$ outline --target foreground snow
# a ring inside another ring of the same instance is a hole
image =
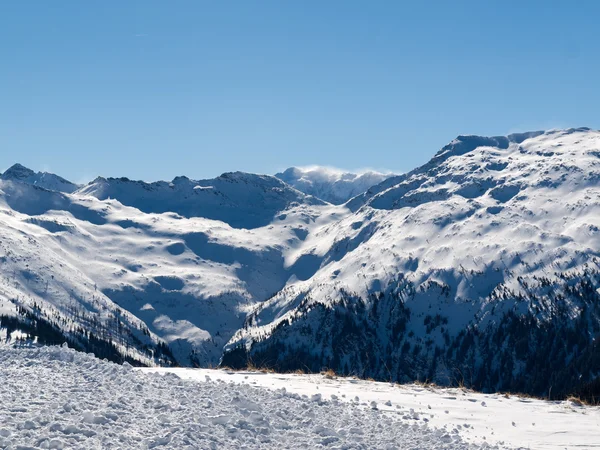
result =
[[[321,375],[305,375],[252,372],[236,372],[220,370],[176,368],[141,369],[147,373],[174,374],[183,379],[230,383],[245,386],[268,388],[278,392],[283,389],[302,398],[328,400],[341,411],[362,411],[366,420],[396,421],[410,427],[396,444],[399,448],[409,448],[412,442],[407,436],[415,432],[436,436],[434,429],[443,430],[453,436],[461,436],[462,442],[478,445],[491,444],[495,445],[542,450],[576,448],[600,448],[600,408],[579,406],[571,402],[550,402],[541,400],[496,394],[491,395],[476,393],[461,389],[430,388],[417,385],[401,385],[346,378],[333,378]],[[442,448],[442,440],[434,441],[431,448]],[[416,448],[430,448],[419,441]],[[422,428],[413,429],[416,424]]]
[[[180,372],[186,377],[203,376],[202,383],[181,378],[171,373],[163,375],[149,374],[96,359],[90,355],[59,347],[47,347],[35,349],[15,349],[2,347],[0,354],[0,448],[82,448],[178,448],[327,448],[475,449],[483,446],[466,443],[459,428],[435,429],[423,420],[416,420],[403,405],[401,414],[393,414],[332,398],[329,394],[305,397],[293,392],[297,379],[313,384],[316,378],[304,377],[288,378],[285,384],[273,389],[223,381],[227,373],[214,371]],[[275,382],[280,377],[252,374],[252,380],[265,379]],[[234,382],[245,374],[228,380]]]

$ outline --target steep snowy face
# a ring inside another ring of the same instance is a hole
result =
[[[126,178],[98,178],[78,191],[78,195],[91,195],[101,200],[115,199],[125,205],[134,207],[145,213],[160,213],[171,212],[186,217],[202,217],[222,221],[235,228],[257,228],[269,224],[277,214],[288,208],[301,204],[310,205],[321,205],[325,202],[295,190],[275,177],[236,172],[224,174],[212,180],[192,180],[186,177],[177,177],[171,182],[161,182],[148,183],[141,181],[133,181]]]
[[[12,166],[3,173],[0,177],[3,180],[12,180],[31,184],[46,189],[68,193],[72,193],[79,188],[79,186],[57,175],[46,172],[36,172],[17,163]]]
[[[325,167],[313,166],[311,167],[293,167],[275,175],[278,178],[297,189],[307,194],[312,195],[333,204],[341,204],[358,195],[363,193],[373,186],[392,176],[393,175],[374,171],[367,171],[359,173],[352,173]]]
[[[346,373],[357,373],[382,379],[427,379],[445,383],[461,380],[480,389],[520,390],[546,395],[551,384],[556,392],[593,379],[600,371],[596,344],[600,329],[600,133],[585,128],[493,138],[460,137],[440,151],[428,164],[400,177],[387,180],[348,204],[357,212],[308,237],[296,258],[311,256],[321,268],[311,279],[293,284],[257,308],[231,343],[224,362],[233,364],[249,352],[253,362],[263,361],[281,369],[332,367]],[[565,369],[564,361],[570,361],[570,370]]]

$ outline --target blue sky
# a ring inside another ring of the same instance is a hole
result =
[[[50,170],[77,181],[86,181],[100,174],[148,180],[169,179],[181,174],[204,179],[233,169],[267,174],[292,165],[326,165],[351,169],[370,167],[405,172],[424,162],[458,134],[496,135],[531,129],[577,126],[600,128],[600,26],[600,2],[518,1],[295,1],[210,2],[198,1],[117,1],[87,2],[71,0],[49,2],[39,1],[0,2],[0,171],[17,161],[38,170]]]

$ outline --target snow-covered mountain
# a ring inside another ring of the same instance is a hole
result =
[[[36,172],[17,163],[12,166],[0,175],[0,180],[14,180],[30,184],[50,190],[68,193],[72,193],[80,187],[76,184],[71,182],[57,175],[46,172]]]
[[[274,177],[238,173],[226,174],[213,180],[195,181],[180,176],[171,182],[150,183],[99,178],[70,194],[37,186],[17,177],[0,180],[0,303],[0,327],[7,330],[5,338],[35,336],[43,342],[55,342],[63,334],[83,348],[112,356],[148,364],[217,365],[241,366],[251,364],[284,370],[332,368],[338,372],[388,380],[428,380],[446,384],[462,382],[478,389],[524,391],[541,395],[562,395],[591,386],[600,374],[600,132],[580,128],[494,137],[459,136],[423,166],[403,175],[388,178],[339,206],[306,194]]]
[[[329,367],[341,373],[404,381],[418,379],[447,384],[461,382],[485,390],[525,391],[543,395],[565,393],[600,376],[600,228],[600,133],[583,128],[491,138],[461,136],[437,153],[429,163],[405,175],[385,181],[347,204],[354,212],[337,222],[313,231],[291,258],[309,258],[321,268],[308,280],[291,284],[271,299],[257,306],[230,344],[223,363],[234,366],[245,361],[286,370]]]
[[[360,173],[345,172],[338,169],[318,166],[312,166],[310,167],[293,167],[275,175],[279,179],[305,193],[319,198],[333,204],[342,204],[354,197],[366,191],[371,187],[380,183],[393,175],[374,171],[364,171]]]
[[[158,345],[168,344],[178,364],[216,365],[228,340],[243,323],[248,308],[280,291],[289,279],[305,279],[312,274],[306,263],[286,264],[284,253],[306,237],[310,224],[340,219],[339,212],[324,202],[301,193],[273,177],[237,173],[224,175],[214,180],[198,182],[180,178],[171,183],[147,183],[118,179],[97,179],[70,195],[14,180],[0,180],[0,266],[5,275],[0,282],[0,313],[14,330],[14,317],[48,323],[87,347],[87,338],[79,330],[91,331],[113,341],[117,347],[114,351],[145,364],[156,362],[152,355],[165,350]]]

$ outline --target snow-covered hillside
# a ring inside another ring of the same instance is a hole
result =
[[[234,366],[246,361],[283,370],[332,368],[341,373],[402,381],[429,380],[444,384],[462,382],[479,389],[523,391],[544,395],[565,395],[600,376],[600,271],[600,133],[585,128],[493,138],[460,137],[441,150],[430,163],[410,173],[382,183],[347,204],[355,213],[308,236],[294,255],[299,258],[312,258],[321,268],[312,278],[289,285],[270,300],[258,306],[232,341],[223,363]]]
[[[32,339],[53,344],[68,336],[71,344],[114,360],[128,359],[133,363],[213,366],[219,363],[240,367],[251,364],[284,370],[332,368],[340,373],[397,381],[431,380],[443,384],[463,383],[485,391],[512,390],[552,397],[600,391],[600,254],[600,133],[584,128],[493,137],[459,136],[419,169],[383,181],[342,205],[334,205],[298,190],[274,177],[230,172],[212,180],[194,181],[181,176],[170,182],[145,183],[121,179],[97,179],[71,193],[41,187],[26,176],[9,176],[0,183],[0,340]]]
[[[5,316],[3,325],[14,331],[20,327],[14,321],[29,322],[33,319],[77,339],[87,350],[94,350],[81,333],[92,331],[95,338],[117,342],[118,351],[146,364],[160,361],[150,355],[162,351],[154,346],[168,344],[179,365],[218,365],[223,346],[243,323],[248,308],[282,290],[288,280],[307,279],[317,270],[304,261],[287,264],[284,254],[308,235],[310,226],[339,219],[342,215],[338,209],[293,189],[275,178],[241,174],[226,174],[210,182],[211,188],[194,189],[204,184],[184,179],[175,180],[173,188],[169,183],[148,184],[123,180],[97,180],[70,195],[14,180],[0,181],[0,266],[4,275],[0,281],[0,314]],[[147,210],[177,209],[190,215],[218,216],[231,223],[200,217],[185,217],[173,212],[159,213],[145,212],[117,201],[113,197]],[[27,326],[26,333],[37,334]]]
[[[364,171],[360,173],[345,172],[338,169],[318,166],[312,166],[310,167],[293,167],[275,175],[279,179],[305,193],[321,199],[333,204],[341,204],[356,196],[365,192],[371,187],[380,183],[393,175],[374,171]]]

